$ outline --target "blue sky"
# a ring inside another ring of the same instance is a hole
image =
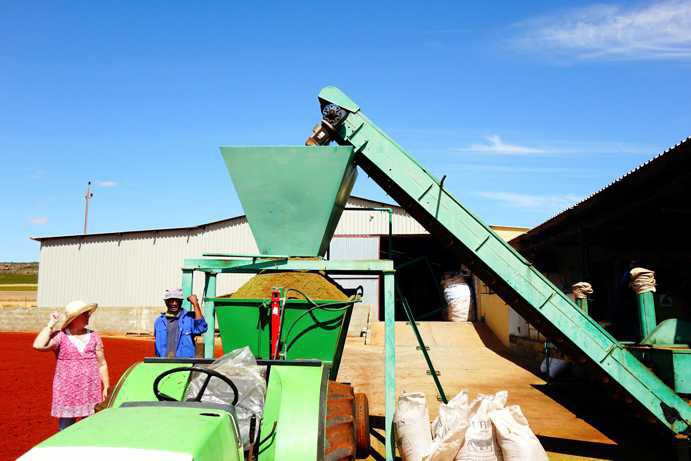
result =
[[[446,186],[487,223],[534,226],[691,134],[691,2],[588,3],[584,2],[487,2],[473,6],[460,2],[313,2],[262,3],[260,8],[248,2],[0,2],[0,148],[2,179],[0,261],[37,260],[39,246],[28,237],[81,233],[86,182],[95,181],[89,231],[100,232],[194,225],[242,213],[218,150],[219,145],[302,144],[319,116],[316,94],[323,85],[337,85],[349,94],[367,114],[436,175],[447,174]],[[380,200],[387,197],[361,174],[355,193]]]

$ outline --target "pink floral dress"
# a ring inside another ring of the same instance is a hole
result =
[[[51,416],[61,418],[82,417],[94,414],[94,406],[101,402],[101,381],[96,350],[104,348],[99,335],[93,331],[89,332],[89,339],[81,352],[64,330],[53,337],[51,342],[54,346],[57,359],[53,385]]]

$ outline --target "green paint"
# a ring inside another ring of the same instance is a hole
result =
[[[416,338],[418,344],[417,348],[420,350],[427,365],[429,374],[430,374],[434,382],[438,392],[438,396],[443,404],[449,404],[446,395],[435,368],[427,351],[427,347],[417,327],[417,324],[407,299],[400,290],[400,285],[396,285],[396,291],[407,318]]]
[[[647,291],[649,292],[645,292],[637,294],[640,334],[640,339],[645,339],[654,330],[657,325],[655,307],[654,296],[653,292]]]
[[[589,314],[589,309],[588,302],[587,298],[579,298],[577,299],[576,300],[576,304],[580,310],[586,314]]]
[[[271,271],[321,271],[331,274],[392,274],[391,283],[393,288],[393,262],[389,260],[338,260],[274,258],[258,255],[244,255],[241,259],[201,258],[184,259],[183,274],[197,270],[207,274],[230,273],[253,273]],[[211,298],[205,301],[214,302],[220,333],[225,344],[248,345],[257,356],[268,357],[268,340],[264,326],[257,332],[260,318],[256,300],[241,300],[226,298]],[[323,360],[332,361],[332,375],[336,377],[345,340],[344,335],[334,352],[330,351],[323,353]],[[248,303],[236,311],[218,314],[219,303],[229,306],[235,302]],[[214,347],[209,337],[205,337],[205,351]],[[334,332],[328,329],[326,334],[333,338]],[[347,323],[340,329],[347,333]],[[224,335],[226,331],[233,331],[232,335]],[[307,352],[312,352],[312,346],[307,346]],[[237,328],[237,325],[250,326],[246,328]],[[393,303],[393,298],[389,301]]]
[[[464,256],[475,273],[525,317],[545,323],[621,385],[662,423],[676,433],[685,431],[691,420],[691,407],[628,352],[608,333],[518,253],[448,192],[440,182],[363,114],[359,108],[354,108],[336,128],[335,140],[339,145],[351,145],[357,154],[356,163],[395,200],[400,203],[422,224],[428,223],[427,228],[436,239],[453,244]],[[319,95],[321,103],[344,101],[347,96],[330,86]],[[672,407],[682,416],[679,420],[667,421],[661,403]]]
[[[385,439],[386,461],[393,461],[395,452],[394,447],[393,417],[394,415],[396,392],[395,367],[396,362],[395,339],[395,282],[393,273],[384,273],[385,333]]]
[[[321,366],[284,366],[276,365],[271,368],[264,411],[264,417],[261,428],[262,438],[267,437],[276,423],[274,435],[269,438],[266,443],[259,447],[259,461],[296,461],[321,459],[319,452],[321,446],[319,426],[322,424],[320,410],[326,396],[321,393],[323,383],[325,385],[329,367]]]
[[[117,394],[110,407],[120,407],[124,402],[147,401],[157,401],[153,391],[153,382],[158,375],[170,369],[186,365],[178,363],[142,363],[135,364],[128,373],[122,377],[114,389],[118,389]],[[187,384],[189,373],[182,373],[176,373],[161,381],[160,390],[170,396],[182,400]]]
[[[112,408],[104,410],[58,433],[41,443],[39,447],[93,446],[98,447],[122,447],[166,451],[191,454],[195,461],[240,461],[244,459],[241,444],[234,421],[231,415],[221,410],[177,407],[144,407]],[[213,413],[220,416],[205,416],[200,413]]]
[[[183,298],[182,306],[185,310],[189,310],[191,308],[191,304],[186,298],[191,295],[193,291],[193,277],[194,273],[190,270],[183,270],[182,279],[182,285],[181,287],[183,291],[184,300]]]
[[[337,311],[317,309],[307,312],[313,306],[305,300],[288,300],[285,305],[285,311],[280,341],[286,344],[285,352],[287,360],[316,359],[332,365],[332,379],[336,377],[349,321],[352,311],[352,305],[342,310]],[[239,347],[249,346],[257,359],[268,359],[271,333],[269,315],[270,299],[243,299],[217,298],[212,300],[215,304],[224,354]],[[344,307],[343,301],[334,301],[314,300],[318,304],[332,305],[331,309]]]
[[[355,112],[359,111],[359,106],[339,89],[333,86],[327,86],[321,90],[319,98],[330,102],[336,104],[341,107],[351,112]]]
[[[299,256],[311,256],[324,255],[335,230],[356,178],[357,172],[352,162],[353,153],[351,148],[335,146],[319,147],[221,147],[221,151],[260,251],[266,254],[287,254]]]
[[[641,343],[649,345],[680,345],[691,346],[691,321],[679,319],[668,319],[661,322]]]
[[[659,346],[653,346],[646,354],[653,369],[661,378],[664,382],[674,389],[677,393],[686,394],[691,394],[691,349],[687,348],[679,348]]]
[[[216,295],[216,274],[212,273],[207,273],[205,274],[204,303],[204,316],[208,326],[207,330],[204,334],[204,358],[213,358],[214,354],[214,339],[216,324],[215,307],[215,303],[213,299]]]
[[[300,259],[276,259],[270,258],[264,259],[260,256],[253,260],[243,259],[190,258],[183,261],[184,271],[190,271],[195,270],[207,272],[240,273],[254,273],[272,271],[320,271],[337,274],[366,274],[388,272],[393,272],[393,262],[388,260],[342,260]]]

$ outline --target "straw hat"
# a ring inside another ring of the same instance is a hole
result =
[[[69,302],[65,307],[64,314],[63,313],[64,318],[63,322],[60,324],[58,329],[61,330],[67,327],[75,318],[84,313],[87,312],[91,313],[96,310],[98,306],[97,303],[87,303],[80,300]]]

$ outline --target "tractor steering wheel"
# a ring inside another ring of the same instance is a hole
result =
[[[232,405],[234,406],[237,404],[239,396],[238,390],[236,386],[229,378],[218,372],[210,369],[202,368],[192,366],[194,367],[178,367],[166,371],[157,376],[153,383],[153,391],[158,401],[180,401],[160,391],[159,386],[162,379],[171,374],[183,372],[195,372],[208,375],[207,376],[196,396],[185,400],[189,402],[200,402],[207,387],[212,377],[215,377],[221,380],[233,390],[234,394]]]

